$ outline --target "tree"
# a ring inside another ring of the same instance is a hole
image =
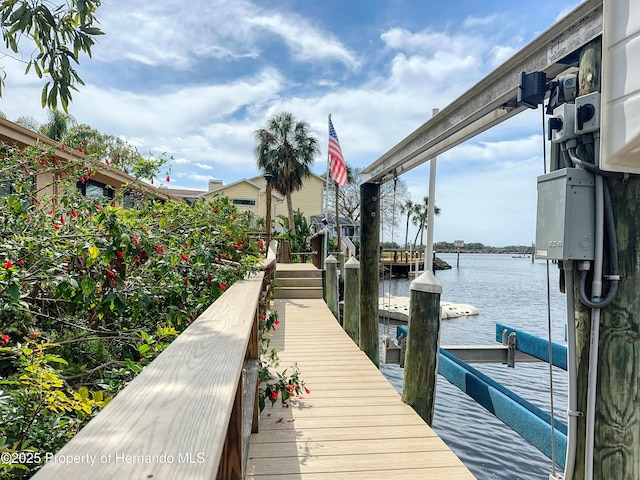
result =
[[[55,110],[49,110],[48,113],[49,121],[41,126],[39,130],[42,134],[56,141],[62,141],[69,130],[72,127],[77,123],[74,117],[68,114]]]
[[[71,64],[78,63],[81,51],[91,56],[91,48],[95,42],[94,37],[104,33],[93,24],[97,23],[95,13],[102,0],[68,0],[60,5],[52,5],[50,1],[38,0],[26,1],[9,0],[1,2],[0,13],[2,34],[6,47],[16,54],[18,61],[25,61],[20,52],[19,43],[30,40],[30,56],[27,61],[25,75],[32,69],[40,79],[45,74],[51,77],[42,88],[42,107],[48,106],[55,111],[59,101],[66,113],[68,104],[72,99],[71,90],[77,90],[76,84],[85,84]],[[7,74],[2,70],[0,77],[0,95]]]
[[[405,240],[404,245],[406,250],[408,247],[408,235],[409,223],[411,218],[416,212],[415,207],[417,206],[408,198],[404,203],[400,205],[400,210],[401,214],[406,214]]]
[[[138,178],[153,179],[160,171],[167,160],[164,156],[157,157],[151,156],[146,158],[134,147],[121,138],[108,134],[104,134],[86,124],[79,124],[70,129],[68,133],[63,139],[63,143],[75,149],[82,149],[84,153],[104,161],[112,166]]]
[[[380,188],[381,204],[381,226],[385,233],[391,231],[391,227],[398,227],[398,218],[402,215],[401,206],[408,198],[408,189],[406,184],[400,177],[396,181],[383,183]],[[349,183],[345,186],[341,186],[339,190],[338,201],[338,207],[339,215],[345,217],[349,218],[355,223],[360,223],[360,185],[364,180],[361,168],[353,168],[350,173],[348,167]],[[327,195],[326,199],[329,211],[335,211],[335,200],[334,195]]]
[[[429,200],[428,196],[424,196],[422,204],[415,204],[416,210],[413,219],[414,225],[419,227],[414,240],[414,248],[417,242],[418,235],[420,235],[421,245],[423,244],[423,235],[426,228],[431,226],[427,226]],[[439,215],[441,211],[439,207],[435,206],[434,211],[435,215]]]
[[[269,119],[265,128],[258,129],[254,134],[257,144],[254,149],[259,168],[264,172],[273,175],[273,188],[286,198],[289,224],[292,236],[296,235],[291,193],[302,188],[304,179],[310,175],[315,155],[319,154],[319,141],[310,133],[310,125],[305,121],[298,121],[290,112],[280,112]]]
[[[14,122],[16,124],[35,132],[39,132],[40,128],[40,124],[34,117],[30,116],[19,116]],[[7,118],[4,115],[3,118]]]

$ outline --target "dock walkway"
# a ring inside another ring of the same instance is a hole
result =
[[[310,394],[291,402],[289,407],[284,407],[279,400],[273,407],[268,404],[260,416],[259,433],[250,436],[246,479],[262,480],[269,479],[401,479],[466,480],[475,478],[463,464],[412,408],[402,402],[398,393],[343,330],[322,299],[282,299],[275,301],[275,309],[279,312],[280,322],[270,344],[280,351],[281,369],[297,363]]]

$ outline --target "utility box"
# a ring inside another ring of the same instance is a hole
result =
[[[536,237],[536,258],[555,260],[593,260],[594,256],[595,208],[595,187],[594,174],[583,169],[571,168],[565,168],[538,177],[538,191]]]

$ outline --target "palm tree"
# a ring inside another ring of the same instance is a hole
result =
[[[408,232],[409,224],[411,216],[415,213],[415,204],[408,198],[400,207],[401,214],[406,214],[407,216],[406,220],[405,243],[405,249],[409,248],[408,247]]]
[[[258,129],[254,134],[257,144],[254,149],[258,165],[262,171],[273,175],[273,188],[286,198],[290,229],[292,235],[296,235],[291,194],[302,188],[304,178],[309,176],[311,172],[310,167],[313,163],[315,155],[320,153],[318,140],[310,133],[310,125],[305,121],[298,121],[290,112],[280,112],[269,119],[265,128]]]
[[[421,245],[423,244],[423,237],[424,231],[427,227],[431,227],[427,225],[428,211],[428,207],[429,201],[428,196],[424,196],[422,204],[415,204],[415,208],[416,208],[413,220],[414,225],[419,226],[416,236],[414,240],[414,247],[417,242],[418,235],[420,235]],[[434,214],[439,215],[441,211],[439,207],[435,206],[434,209]]]

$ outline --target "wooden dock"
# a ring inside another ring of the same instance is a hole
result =
[[[453,480],[475,478],[456,456],[411,407],[402,402],[397,392],[342,329],[322,299],[275,300],[275,307],[280,315],[280,324],[270,343],[280,351],[281,369],[297,363],[310,394],[291,402],[289,407],[283,407],[279,400],[272,408],[269,404],[260,416],[259,433],[250,437],[246,479],[327,479],[332,478],[371,479],[405,479],[409,478]]]

